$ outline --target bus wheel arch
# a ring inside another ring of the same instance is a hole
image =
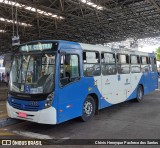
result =
[[[98,110],[99,103],[98,98],[98,97],[95,93],[91,93],[91,94],[88,95],[92,97],[93,97],[93,98],[95,102],[96,110],[95,110],[97,114]]]
[[[137,88],[137,95],[136,100],[137,102],[141,102],[143,99],[144,92],[144,88],[142,84],[139,84]]]
[[[94,116],[96,111],[97,111],[98,107],[98,99],[97,95],[93,93],[94,94],[90,94],[86,97],[82,107],[82,116],[79,118],[84,122],[85,122],[89,120]]]

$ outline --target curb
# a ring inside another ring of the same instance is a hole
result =
[[[10,125],[15,124],[21,122],[19,120],[10,118],[8,118],[0,120],[0,128]]]

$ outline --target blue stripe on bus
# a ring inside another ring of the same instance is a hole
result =
[[[137,89],[139,85],[142,85],[144,90],[144,95],[148,94],[158,88],[158,81],[157,82],[156,84],[152,85],[150,84],[152,80],[151,75],[150,77],[150,73],[148,73],[148,76],[149,78],[146,77],[146,74],[143,73],[138,83],[137,82],[137,87],[135,88],[131,94],[127,99],[126,101],[129,100],[133,99],[137,97]],[[154,72],[155,79],[158,80],[158,76],[158,73],[156,72]],[[148,81],[145,80],[146,78],[147,80]]]
[[[29,101],[21,100],[17,98],[12,97],[8,97],[8,103],[13,107],[20,110],[29,111],[38,111],[44,109],[45,100],[41,101]]]

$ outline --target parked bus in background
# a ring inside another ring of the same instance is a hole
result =
[[[14,118],[40,123],[49,124],[57,124],[74,118],[79,117],[84,121],[91,119],[94,115],[96,111],[127,100],[135,99],[140,102],[143,98],[143,95],[147,94],[158,88],[158,76],[156,63],[156,59],[154,53],[148,53],[136,51],[124,51],[114,52],[111,48],[102,46],[65,41],[43,40],[41,41],[34,41],[20,45],[17,49],[14,56],[10,75],[9,90],[7,106],[8,116]]]
[[[4,57],[2,56],[0,56],[0,81],[1,83],[3,79],[3,75],[5,72],[5,66],[4,68],[3,63]]]
[[[3,76],[5,72],[5,67],[0,67],[0,82],[3,82]]]
[[[3,65],[5,68],[5,73],[7,76],[10,72],[12,62],[13,54],[14,53],[8,53],[3,55],[4,57]]]

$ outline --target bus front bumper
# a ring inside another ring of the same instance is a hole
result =
[[[7,112],[9,117],[18,119],[25,120],[29,121],[34,122],[45,124],[56,124],[57,122],[57,113],[55,108],[53,107],[49,107],[49,108],[34,112],[32,111],[25,111],[13,108],[12,105],[11,107],[7,101]],[[21,117],[20,118],[19,113],[23,113],[26,114],[26,117]]]

